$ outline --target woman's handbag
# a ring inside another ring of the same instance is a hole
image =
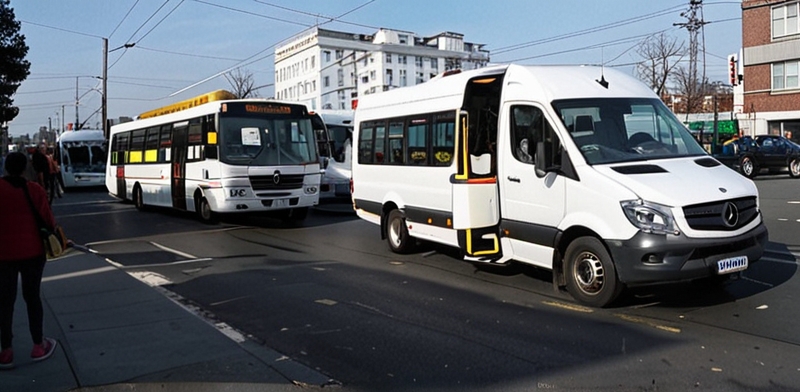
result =
[[[44,221],[35,207],[31,198],[26,184],[24,184],[22,188],[26,196],[27,201],[36,220],[40,235],[42,239],[47,259],[53,259],[59,257],[64,254],[68,246],[68,242],[62,228],[57,224],[51,229]]]

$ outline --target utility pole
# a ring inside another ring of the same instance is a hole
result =
[[[103,38],[103,63],[102,86],[102,124],[104,137],[107,139],[109,138],[109,131],[107,122],[107,92],[108,50],[108,38]]]
[[[688,104],[687,113],[693,109],[700,96],[700,92],[697,84],[698,80],[697,74],[698,36],[700,33],[704,38],[703,26],[709,22],[703,21],[702,12],[702,0],[690,0],[690,6],[689,10],[681,13],[681,16],[687,18],[687,22],[683,23],[676,23],[673,25],[688,29],[690,36],[690,42],[689,51],[690,55],[688,92],[690,96],[687,96]],[[706,80],[705,71],[705,60],[703,63],[703,73],[701,83],[705,84]],[[705,56],[705,47],[702,54]]]
[[[79,108],[78,110],[79,102],[79,90],[78,92],[79,84],[79,77],[76,77],[76,81],[75,100],[75,123],[73,127],[73,131],[77,130],[78,125],[80,124],[79,119]]]

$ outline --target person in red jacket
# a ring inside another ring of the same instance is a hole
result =
[[[56,223],[45,191],[39,184],[27,181],[22,175],[27,165],[27,158],[23,153],[13,152],[5,158],[5,169],[8,175],[0,179],[0,250],[0,326],[0,369],[9,369],[14,367],[14,358],[12,346],[13,315],[17,292],[18,278],[21,277],[23,297],[27,307],[29,330],[34,344],[31,355],[32,361],[39,361],[49,358],[55,350],[58,341],[43,336],[43,309],[40,292],[42,278],[46,257],[36,218],[22,187],[27,187],[33,205],[44,222],[52,228]]]

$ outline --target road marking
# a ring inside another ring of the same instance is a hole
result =
[[[787,201],[788,204],[800,204],[800,201]]]
[[[54,281],[71,278],[84,276],[96,274],[105,272],[117,269],[109,266],[110,267],[103,267],[97,268],[76,272],[46,277],[42,279],[43,282],[47,282]]]
[[[651,320],[633,316],[622,314],[616,314],[614,315],[626,321],[632,322],[649,326],[664,331],[678,334],[682,332],[680,328],[663,325]]]
[[[592,313],[594,310],[583,306],[554,301],[542,301],[543,304],[568,310],[576,311],[584,313]]]
[[[59,219],[68,218],[88,216],[92,216],[101,215],[121,213],[134,212],[138,210],[132,209],[129,210],[125,210],[105,211],[88,213],[74,214],[62,215],[58,215]]]
[[[172,282],[164,276],[160,274],[154,272],[148,271],[133,271],[129,272],[126,272],[130,275],[147,284],[152,287],[157,287],[172,284]]]
[[[58,206],[67,206],[88,205],[102,204],[111,203],[122,203],[118,200],[102,200],[100,201],[93,201],[77,202],[65,203],[59,202],[55,204]]]
[[[155,242],[150,241],[149,243],[154,246],[165,251],[181,256],[188,259],[197,259],[197,257],[193,255],[176,250],[157,243]]]
[[[337,304],[337,302],[329,299],[319,299],[321,300],[316,300],[313,302],[325,305],[332,306]]]
[[[162,263],[148,264],[128,265],[124,265],[117,263],[111,263],[119,266],[120,269],[133,269],[153,267],[157,267],[170,266],[184,264],[194,263],[204,261],[209,261],[214,260],[211,258],[195,258],[197,259],[183,260],[172,262]]]

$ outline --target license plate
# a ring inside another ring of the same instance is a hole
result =
[[[748,268],[748,260],[747,256],[740,256],[738,257],[729,258],[717,261],[717,274],[721,275],[744,270]]]
[[[276,199],[275,201],[274,199],[272,206],[273,208],[277,208],[288,207],[289,205],[289,199]]]

